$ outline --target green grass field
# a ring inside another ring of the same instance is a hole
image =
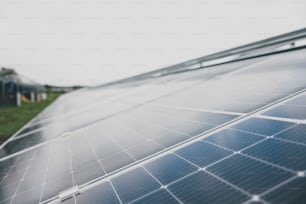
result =
[[[60,94],[58,93],[48,93],[48,98],[46,101],[34,103],[23,103],[20,107],[9,105],[4,106],[0,106],[0,144],[11,136],[16,132],[23,126],[39,113],[57,98]]]

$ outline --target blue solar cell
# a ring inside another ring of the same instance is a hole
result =
[[[236,151],[240,150],[265,138],[263,137],[248,133],[238,131],[229,129],[226,129],[213,135],[203,139],[208,141],[219,145]]]
[[[112,180],[113,184],[120,197],[123,202],[128,202],[133,201],[133,200],[157,189],[161,186],[143,169],[141,168],[137,168],[120,176],[113,178]]]
[[[293,174],[289,172],[280,169],[269,165],[246,157],[239,154],[236,154],[206,169],[211,172],[233,184],[253,194],[259,194],[269,189],[279,183],[293,176]]]
[[[165,185],[192,172],[197,170],[197,168],[189,163],[178,157],[172,154],[167,154],[169,155],[164,156],[145,165],[144,167],[152,173],[159,181]]]
[[[294,127],[280,133],[274,136],[277,138],[280,138],[293,141],[301,143],[306,144],[306,125],[302,124],[301,124]]]
[[[77,196],[76,197],[76,203],[79,204],[90,204],[109,203],[114,203],[112,204],[120,203],[116,195],[111,186],[108,182],[106,182],[93,188],[88,190],[88,191],[83,192]]]
[[[232,153],[232,152],[215,146],[204,142],[196,142],[177,151],[175,152],[178,154],[188,160],[202,167],[206,166],[214,162],[227,156]]]
[[[136,201],[137,202],[131,202],[134,204],[144,204],[142,203],[149,204],[175,204],[180,203],[174,198],[165,190],[160,190],[158,191],[157,191]]]
[[[185,178],[177,182],[170,185],[169,190],[184,203],[228,203],[226,204],[235,203],[240,203],[247,200],[248,196],[237,190],[218,180],[205,172],[201,171]]]
[[[286,105],[280,105],[262,114],[270,116],[286,118],[299,119],[301,120],[306,119],[306,105],[304,106]]]
[[[288,168],[294,170],[306,170],[306,161],[305,157],[306,153],[306,147],[304,146],[291,143],[277,140],[273,139],[268,139],[258,144],[253,146],[250,148],[243,151],[243,153],[253,156],[272,163]]]
[[[286,122],[273,120],[257,118],[251,118],[236,125],[231,128],[237,129],[264,135],[269,136],[273,135],[293,125],[293,123]]]
[[[305,204],[306,202],[306,195],[305,191],[306,187],[306,178],[304,177],[298,177],[273,191],[263,196],[263,199],[268,201],[269,203],[276,204],[285,204],[289,203],[296,204]]]

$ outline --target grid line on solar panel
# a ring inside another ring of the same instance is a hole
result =
[[[130,202],[137,198],[150,192],[153,190],[159,189],[162,186],[142,168],[138,166],[138,168],[131,170],[131,171],[121,175],[112,179],[111,180],[113,184],[115,189],[122,201],[123,202]]]
[[[300,131],[304,134],[299,134],[299,131],[296,135],[294,132],[296,127],[300,127],[304,125],[305,124],[300,124],[296,123],[298,124],[292,124],[294,125],[290,126],[289,127],[278,132],[273,135],[269,136],[267,136],[260,134],[247,131],[238,129],[233,129],[233,130],[245,133],[252,134],[267,138],[273,138],[273,139],[285,142],[288,142],[294,144],[305,146],[306,144],[306,143],[303,138],[299,138],[303,140],[301,142],[296,139],[297,140],[290,139],[286,139],[286,137],[298,138],[305,135],[306,136],[303,131]],[[291,134],[291,130],[292,128],[293,132]],[[285,135],[284,137],[282,136]],[[229,129],[231,129],[230,127]]]
[[[276,138],[282,139],[286,141],[290,141],[295,142],[299,144],[305,144],[306,146],[306,125],[304,124],[299,124],[291,128],[286,130],[286,131],[281,132],[273,136]]]
[[[287,118],[301,120],[305,120],[306,118],[306,105],[301,107],[292,105],[280,105],[262,114],[265,115],[275,117],[283,118]]]
[[[306,178],[304,177],[295,177],[277,188],[273,189],[262,195],[264,199],[268,201],[270,203],[287,203],[304,204],[306,201],[306,196],[305,192],[306,184]]]
[[[164,187],[164,184],[158,179],[149,171],[145,168],[143,168],[145,171],[146,172],[157,182],[158,182],[161,187],[159,188],[164,189],[174,198],[174,199],[180,203],[182,203],[182,201],[170,191],[169,190],[165,185]]]
[[[174,180],[175,180],[198,169],[195,166],[188,163],[174,154],[168,154],[151,162],[144,165],[143,165],[145,170],[148,170],[151,174],[153,176],[159,180],[162,185],[166,185]]]
[[[40,202],[44,201],[42,200],[43,194],[46,184],[46,182],[49,169],[50,171],[50,166],[51,158],[52,150],[51,148],[46,164],[46,169],[45,171],[43,180],[44,180],[41,191],[39,199],[39,203]]]
[[[200,125],[201,123],[194,123]],[[198,132],[201,133],[202,131]],[[206,129],[208,129],[206,128]],[[203,131],[204,131],[204,130]],[[34,135],[35,136],[35,135]],[[39,144],[38,144],[39,145]]]
[[[235,189],[242,192],[243,193],[247,195],[252,195],[247,192],[241,189],[236,186],[235,186],[230,183],[229,183],[221,178],[209,172],[204,168],[202,168],[187,160],[174,153],[176,155],[180,158],[186,161],[186,162],[191,164],[197,166],[198,170],[181,177],[182,178],[180,178],[169,183],[165,186],[162,186],[161,190],[162,189],[167,189],[168,191],[169,186],[174,185],[174,184],[191,176],[198,173],[199,172],[205,172],[210,175],[223,182]],[[149,193],[142,196],[132,201],[133,202],[135,202],[156,192],[161,189],[157,189],[157,190],[150,192]],[[181,203],[182,203],[176,196],[176,195],[171,192],[170,195],[171,195],[177,199]],[[158,179],[153,176],[155,175],[150,174],[151,176],[157,180],[160,184],[160,185],[164,185],[162,183],[158,181]],[[149,173],[151,172],[146,171]]]
[[[253,117],[249,119],[241,122],[237,124],[232,127],[234,129],[243,130],[251,133],[255,133],[267,136],[271,136],[295,124],[293,123],[292,123],[281,121],[265,119]]]
[[[170,185],[169,184],[169,189],[181,200],[185,203],[237,203],[245,201],[250,195],[244,193],[235,187],[228,183],[223,181],[206,171],[198,171],[198,172]]]
[[[223,161],[225,159],[221,159],[212,164],[205,166],[207,167],[202,167],[197,165],[186,159],[176,154],[176,155],[184,160],[189,163],[193,165],[197,166],[199,171],[203,171],[218,179],[219,180],[220,180],[230,186],[238,190],[247,195],[250,195],[250,193],[242,189],[237,186],[232,184],[233,183],[228,182],[215,174],[211,173],[212,172],[207,171],[207,168],[209,168],[209,166],[212,166],[218,163]]]
[[[236,154],[231,157],[221,162],[207,168],[207,170],[216,175],[231,183],[236,186],[238,186],[248,192],[254,194],[252,195],[257,195],[261,193],[283,181],[295,175],[295,174],[289,172],[284,170],[250,158],[243,156],[239,154]]]
[[[301,177],[296,176],[292,176],[294,177],[291,177],[283,181],[269,189],[268,189],[260,194],[260,198],[261,197],[264,199],[263,197],[266,195],[272,193],[270,192],[274,192],[274,191],[279,189],[286,185],[292,181],[296,180],[296,179]]]
[[[235,151],[239,151],[241,149],[257,142],[265,138],[264,136],[243,132],[232,129],[225,129],[215,134],[213,134],[209,136],[204,139],[205,141],[209,141],[216,144],[226,147]]]
[[[306,162],[305,158],[306,152],[306,147],[301,145],[293,144],[289,142],[287,142],[276,140],[272,138],[269,138],[263,142],[246,150],[242,152],[246,154],[254,157],[259,158],[264,160],[295,171],[301,171],[306,170]]]
[[[118,193],[115,189],[114,185],[112,180],[109,180],[109,182],[114,193],[115,193],[117,200],[118,198],[119,203],[121,203],[122,204],[123,202]]]
[[[284,103],[282,103],[262,113],[264,115],[276,117],[286,118],[290,118],[300,120],[305,120],[306,118],[306,104],[305,95],[301,95],[293,98],[290,100]]]
[[[157,204],[155,203],[162,204],[174,204],[181,203],[176,200],[165,190],[158,190],[146,196],[140,198],[130,203],[136,204],[140,204],[144,203],[149,204]]]
[[[32,157],[33,159],[36,153],[35,151],[32,155],[30,160],[28,161],[27,166],[25,170],[22,174],[21,180],[19,182],[16,188],[15,192],[12,196],[11,199],[11,203],[14,202],[14,198],[15,199],[17,194],[22,182],[24,179],[28,171],[32,161]]]
[[[304,120],[295,119],[289,118],[284,118],[271,116],[263,115],[259,115],[257,113],[255,117],[265,119],[276,120],[286,122],[293,123],[297,123],[306,124],[306,121]]]
[[[306,94],[304,94],[291,100],[286,103],[292,105],[302,106],[306,105]]]
[[[252,156],[245,153],[244,152],[248,150],[250,148],[257,147],[255,146],[259,145],[264,142],[268,140],[269,140],[269,138],[265,138],[265,139],[259,141],[255,143],[250,145],[237,152],[231,153],[234,155],[238,154],[250,158],[254,160],[256,160],[260,162],[265,163],[268,165],[273,166],[280,169],[290,172],[295,173],[296,171],[289,169],[283,166],[281,166],[277,164],[275,164],[269,161],[263,160],[263,159]],[[231,150],[227,148],[210,142],[208,141],[204,141],[208,143],[216,146],[226,150]]]
[[[108,182],[106,182],[94,188],[89,189],[86,193],[81,193],[77,196],[76,197],[76,203],[84,204],[88,203],[89,204],[111,203],[120,203],[120,200],[119,202],[118,197],[114,191],[110,183]]]

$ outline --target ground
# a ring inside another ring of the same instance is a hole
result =
[[[21,107],[14,106],[10,105],[4,106],[0,106],[0,144],[11,136],[16,132],[23,126],[39,113],[57,98],[60,94],[58,93],[48,93],[48,98],[46,101],[35,103],[23,103]]]

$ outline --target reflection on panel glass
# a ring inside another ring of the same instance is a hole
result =
[[[293,174],[289,172],[249,158],[237,154],[216,164],[208,168],[207,170],[227,181],[253,194],[259,194],[263,192],[293,176]]]
[[[120,202],[159,202],[162,197],[162,202],[196,202],[239,203],[251,199],[252,195],[261,193],[293,177],[299,171],[305,171],[305,155],[304,150],[305,142],[304,125],[291,122],[250,117],[229,128],[205,138],[206,134],[251,112],[305,88],[306,84],[305,50],[301,50],[272,56],[220,65],[178,74],[132,81],[105,86],[86,88],[62,96],[34,120],[0,150],[0,203],[21,203],[32,203],[43,202],[76,185],[82,186],[94,180],[102,180],[102,184],[83,192],[74,199],[68,199],[63,203]],[[275,108],[274,116],[299,119],[304,118],[304,112],[297,108],[306,105],[304,95]],[[273,197],[267,195],[267,200],[275,202]],[[274,136],[273,142],[265,136]],[[251,201],[261,202],[260,198]],[[300,198],[297,192],[294,198]]]

